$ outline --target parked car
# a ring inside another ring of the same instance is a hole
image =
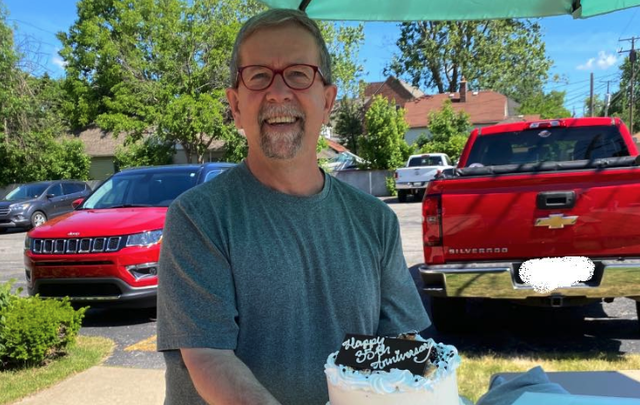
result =
[[[171,202],[184,191],[210,180],[234,165],[229,163],[208,163],[200,165],[175,165],[127,169],[113,175],[104,182],[84,201],[75,201],[77,207],[75,211],[50,221],[28,233],[25,242],[24,260],[28,294],[33,295],[38,294],[43,297],[62,297],[69,296],[72,303],[84,303],[94,306],[114,306],[147,308],[156,306],[158,261],[166,212]]]
[[[347,151],[343,151],[332,158],[328,160],[325,166],[328,171],[338,171],[350,169],[357,169],[361,165],[367,163],[364,159],[352,153]]]
[[[85,182],[72,180],[57,180],[53,181],[36,182],[21,185],[8,193],[0,202],[0,234],[11,228],[29,229],[40,226],[50,219],[73,211],[72,202],[77,199],[86,197],[91,193],[91,189]]]
[[[425,191],[430,181],[434,179],[440,173],[454,168],[448,155],[441,153],[430,153],[428,154],[411,155],[407,161],[405,167],[397,169],[394,174],[395,181],[395,185],[399,202],[406,202],[408,194],[422,201]]]

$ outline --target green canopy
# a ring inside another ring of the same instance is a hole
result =
[[[586,18],[640,5],[640,0],[260,0],[271,8],[301,9],[314,19],[329,20],[388,21],[443,20],[478,20],[512,18],[530,18],[563,15],[571,15],[575,18]]]

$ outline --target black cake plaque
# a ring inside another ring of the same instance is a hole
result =
[[[335,362],[340,365],[347,366],[358,370],[387,371],[394,369],[408,370],[416,375],[424,375],[432,349],[432,342],[428,342],[352,334],[347,334],[341,347]]]

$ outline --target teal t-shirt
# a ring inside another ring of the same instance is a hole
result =
[[[326,174],[323,189],[318,194],[307,197],[296,197],[270,189],[255,178],[245,164],[240,165],[181,195],[168,209],[160,259],[158,301],[158,350],[164,351],[167,368],[167,404],[194,404],[200,401],[177,349],[201,347],[232,350],[251,370],[259,381],[283,404],[326,404],[328,399],[324,367],[328,354],[338,350],[346,333],[388,336],[427,328],[430,323],[404,259],[397,216],[385,203]]]

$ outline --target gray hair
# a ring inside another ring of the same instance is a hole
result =
[[[261,29],[276,27],[285,25],[289,23],[294,23],[307,30],[313,37],[319,50],[320,69],[324,78],[326,84],[332,84],[331,62],[331,58],[324,39],[316,22],[308,17],[304,12],[298,10],[286,9],[270,9],[249,19],[242,27],[237,35],[231,57],[230,70],[232,84],[233,88],[237,86],[237,78],[239,63],[239,52],[242,42],[257,31]]]

